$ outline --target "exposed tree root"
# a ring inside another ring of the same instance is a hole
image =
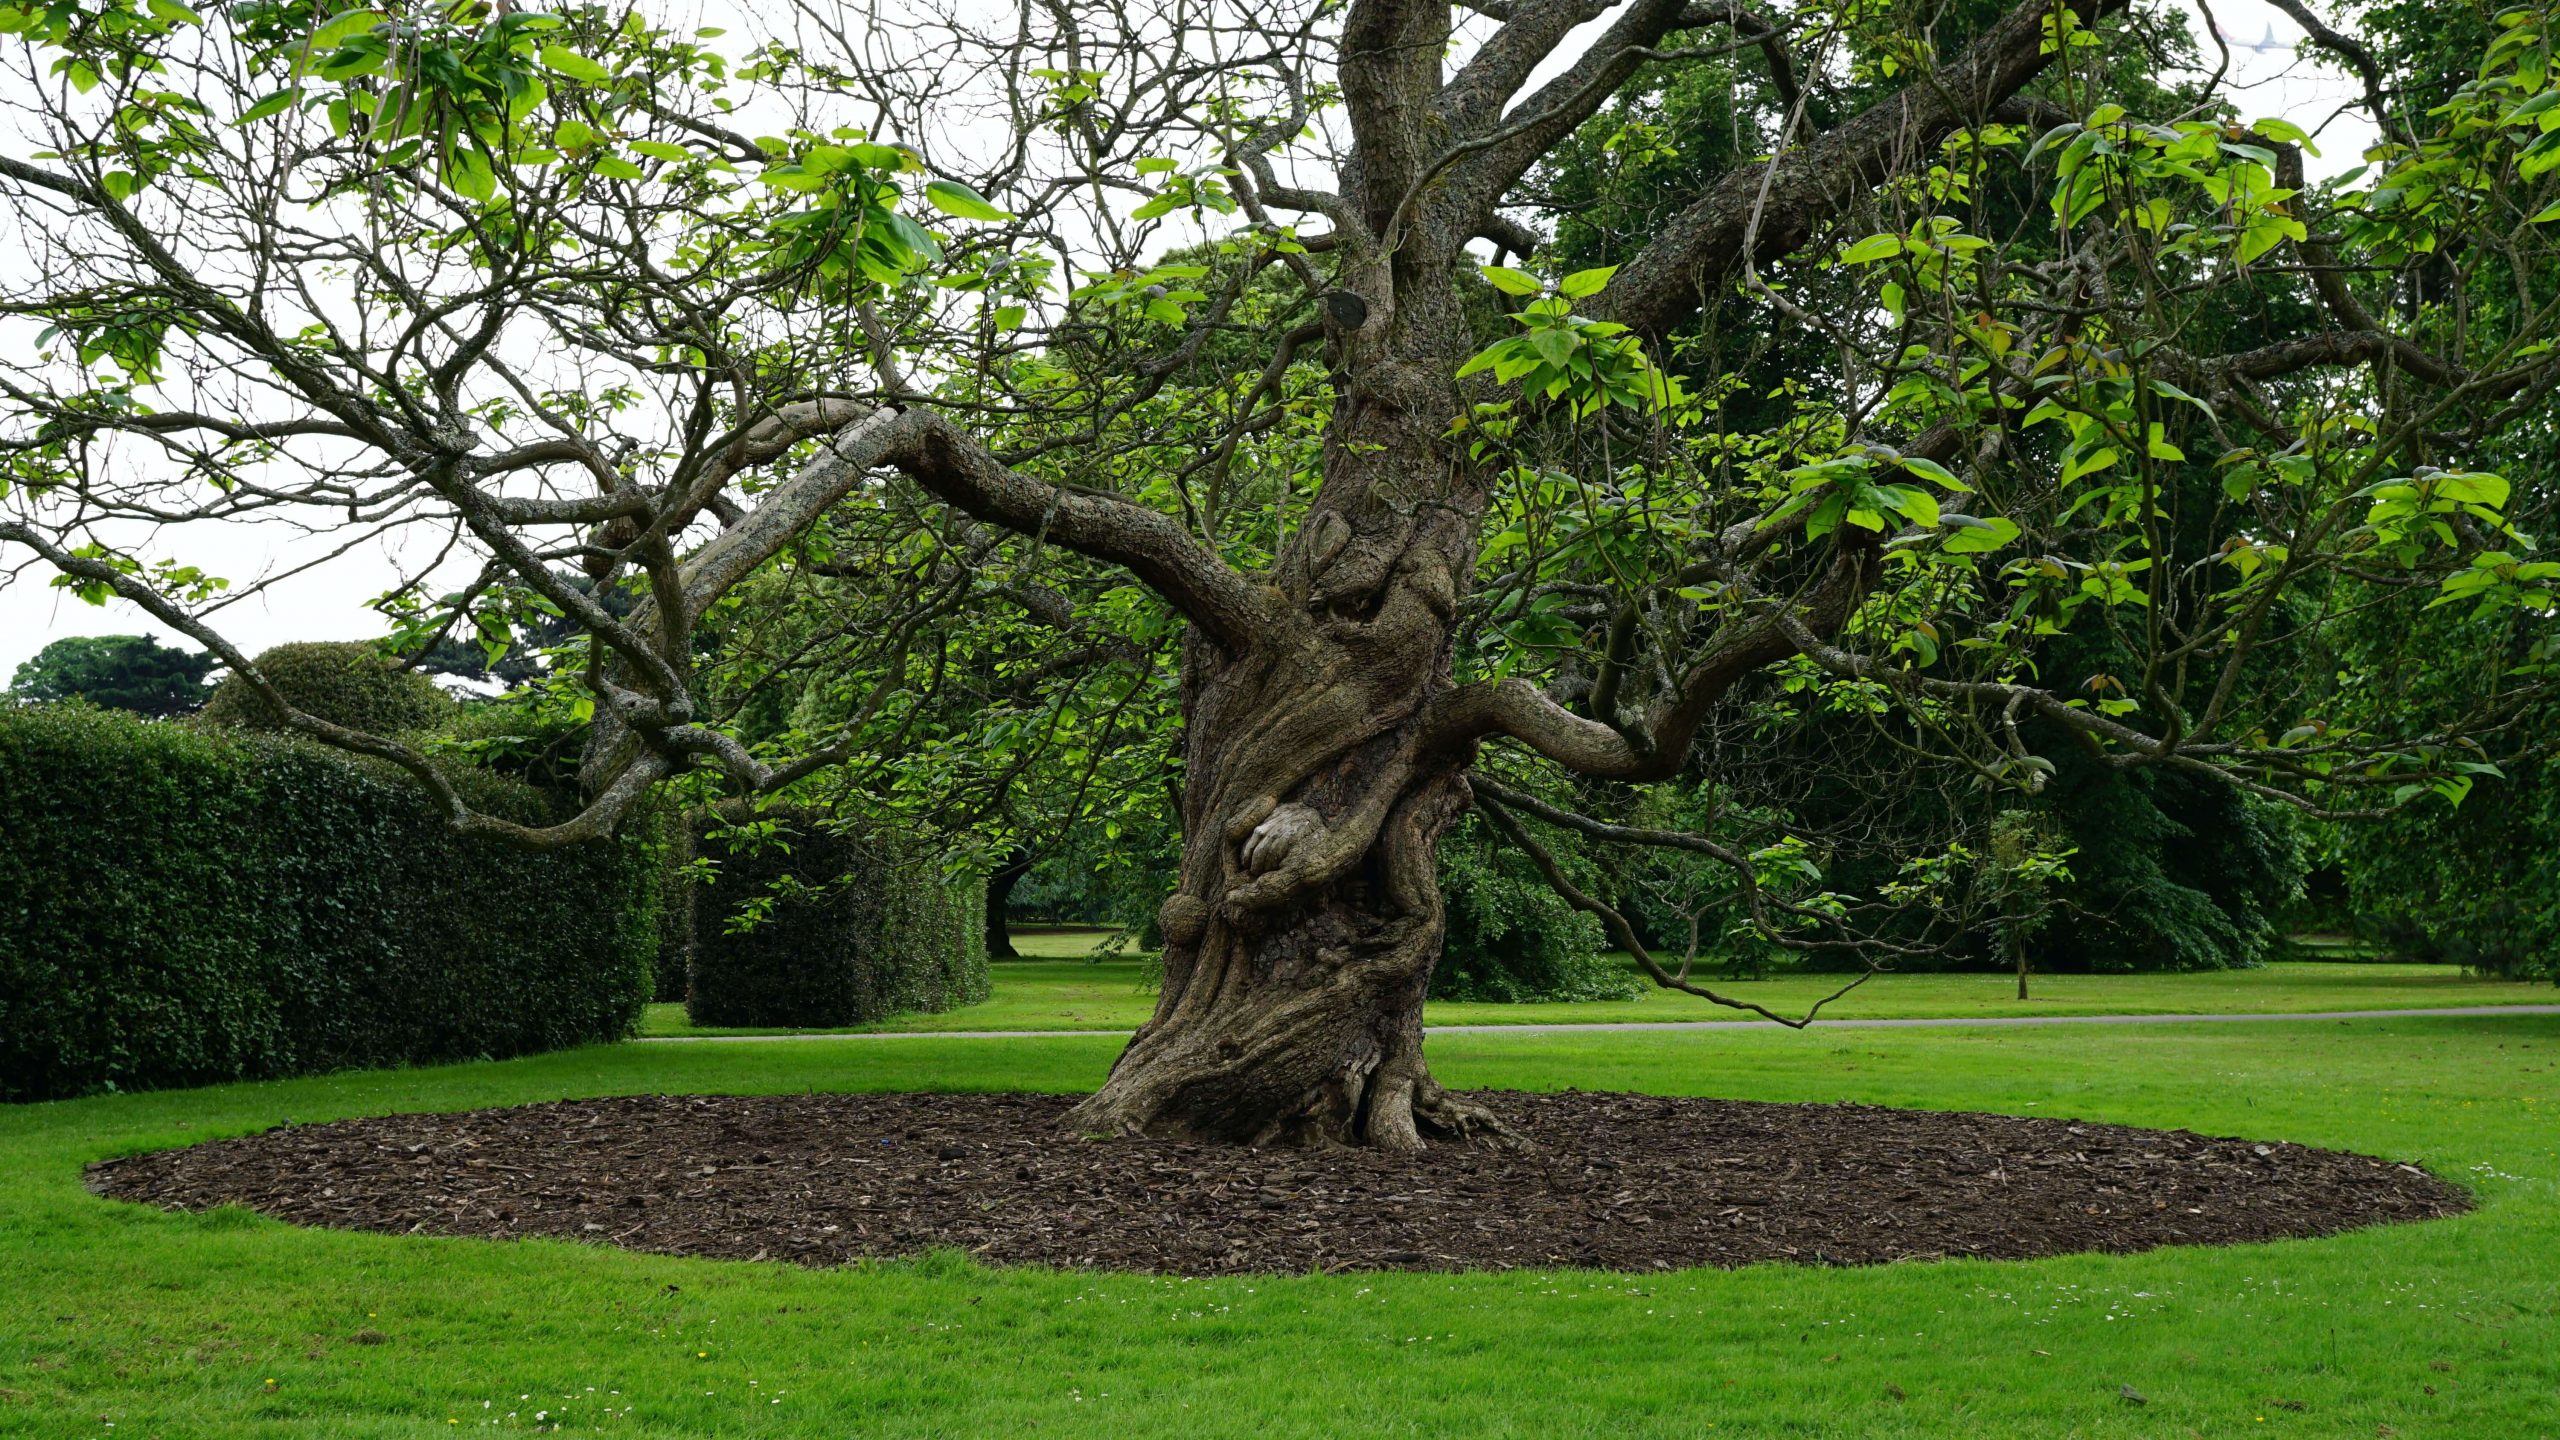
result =
[[[1256,1104],[1252,1063],[1240,1057],[1208,1067],[1167,1056],[1145,1057],[1135,1074],[1116,1073],[1102,1090],[1074,1107],[1066,1119],[1076,1129],[1190,1142],[1242,1142],[1258,1147],[1367,1148],[1406,1153],[1421,1152],[1435,1143],[1521,1144],[1520,1137],[1492,1109],[1441,1088],[1422,1063],[1417,1041],[1389,1059],[1372,1052],[1347,1062],[1292,1102]],[[1223,1104],[1202,1097],[1223,1092],[1231,1098]]]

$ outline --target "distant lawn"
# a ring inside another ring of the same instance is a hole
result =
[[[2560,1017],[2070,1030],[1459,1035],[1431,1042],[1441,1075],[1464,1086],[1605,1088],[2066,1115],[2343,1146],[2416,1161],[2475,1188],[2483,1208],[2455,1221],[2244,1248],[1858,1269],[1301,1276],[1186,1281],[977,1267],[957,1256],[817,1273],[769,1263],[680,1261],[557,1242],[501,1243],[295,1230],[237,1210],[182,1217],[96,1199],[79,1184],[87,1160],[302,1120],[647,1091],[768,1092],[916,1087],[1079,1089],[1097,1084],[1117,1046],[1113,1038],[600,1048],[543,1058],[0,1109],[0,1435],[237,1440],[384,1440],[547,1429],[628,1437],[1521,1437],[2047,1440],[2406,1437],[2410,1440],[2545,1440],[2560,1423]]]
[[[1822,1012],[1834,1018],[1929,1018],[2054,1014],[2270,1013],[2560,1002],[2560,986],[2472,978],[2454,966],[2375,961],[2358,963],[2280,962],[2251,971],[2101,976],[2034,976],[2030,1002],[2016,1001],[2014,976],[1992,973],[1881,975]],[[978,1030],[1128,1030],[1145,1021],[1153,1005],[1148,963],[1138,958],[1081,959],[1101,937],[1091,932],[1043,932],[1015,938],[1027,959],[996,962],[990,1000],[946,1013],[905,1015],[862,1029],[936,1032]],[[1532,1004],[1432,1003],[1428,1024],[1604,1023],[1738,1018],[1738,1012],[1650,986],[1630,1001]],[[1840,985],[1846,976],[1785,975],[1763,980],[1730,981],[1703,976],[1714,989],[1793,1015]],[[642,1033],[660,1035],[772,1033],[692,1027],[679,1004],[649,1006]]]

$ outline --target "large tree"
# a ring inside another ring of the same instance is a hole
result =
[[[158,718],[187,714],[202,708],[210,693],[206,678],[219,663],[209,654],[164,647],[153,637],[136,635],[72,636],[54,641],[15,669],[10,691],[15,698],[35,703],[77,700]]]
[[[167,0],[1,10],[21,153],[0,158],[22,252],[6,301],[45,348],[5,362],[11,489],[0,538],[198,638],[254,687],[261,675],[218,631],[219,584],[174,549],[194,526],[257,518],[431,536],[383,598],[410,647],[567,616],[589,640],[558,676],[593,713],[578,817],[539,831],[480,814],[411,746],[286,709],[295,729],[407,765],[458,826],[540,847],[596,836],[671,778],[765,795],[816,782],[859,752],[900,692],[950,657],[919,640],[998,605],[1060,630],[1068,648],[1127,631],[1132,578],[1179,632],[1181,852],[1158,1008],[1075,1123],[1151,1134],[1408,1147],[1500,1122],[1433,1083],[1419,1021],[1443,920],[1433,849],[1468,805],[1538,859],[1538,826],[1654,844],[1729,866],[1758,923],[1798,944],[1851,942],[1855,906],[1764,885],[1770,856],[1587,815],[1566,801],[1677,777],[1750,691],[1867,717],[1902,750],[1994,786],[2040,786],[2055,742],[2113,769],[2170,769],[2324,812],[2466,788],[2520,710],[2508,666],[2365,727],[2331,722],[2321,660],[2336,624],[2448,602],[2476,608],[2497,654],[2551,599],[2501,480],[2465,460],[2539,412],[2552,390],[2548,40],[2539,11],[2511,11],[2478,79],[2440,111],[2405,114],[2370,84],[2385,144],[2355,181],[2306,189],[2300,130],[2235,114],[2212,87],[2117,97],[2115,46],[2175,47],[2175,28],[2106,0],[1972,7],[1500,0],[1157,6],[1054,0],[1018,11],[868,17],[813,2],[757,43],[659,28],[643,10],[242,3],[209,20]],[[1602,267],[1546,269],[1541,164],[1641,87],[1693,67],[1736,84],[1727,135],[1606,135],[1711,161]],[[879,675],[822,726],[751,726],[753,683],[715,704],[705,644],[768,587],[797,574],[855,586],[841,635]],[[1717,347],[1752,332],[1821,359],[1772,378]],[[2101,636],[2105,670],[2045,669],[2054,635]],[[1634,943],[1615,907],[1544,864],[1566,896]],[[2487,276],[2506,287],[2499,308],[2459,305]]]

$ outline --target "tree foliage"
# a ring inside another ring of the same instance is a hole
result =
[[[208,654],[163,647],[155,637],[131,635],[68,637],[54,641],[15,669],[10,694],[19,701],[37,703],[77,700],[158,719],[192,713],[207,702],[206,678],[218,663]]]

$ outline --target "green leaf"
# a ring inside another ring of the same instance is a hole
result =
[[[1541,294],[1544,288],[1536,279],[1518,270],[1502,266],[1486,265],[1481,267],[1486,278],[1501,292],[1516,296],[1531,296]]]
[[[2250,222],[2243,234],[2237,253],[2239,263],[2249,263],[2288,239],[2301,240],[2307,237],[2307,229],[2301,222],[2276,214],[2262,214]]]
[[[879,217],[878,222],[917,263],[933,263],[940,259],[940,248],[929,232],[905,216],[892,213]]]
[[[2120,456],[2114,447],[2102,447],[2092,452],[2075,455],[2064,467],[2059,478],[2061,483],[2066,485],[2080,477],[2102,471],[2114,465]]]
[[[2079,135],[2085,127],[2077,121],[2064,123],[2044,133],[2031,146],[2023,158],[2022,163],[2031,164],[2052,145],[2068,141]]]
[[[2538,116],[2560,104],[2560,91],[2544,91],[2535,95],[2508,113],[2501,123],[2514,124]]]
[[[456,193],[474,201],[487,202],[496,194],[496,176],[486,157],[474,148],[464,147],[451,153],[445,168],[445,181]]]
[[[1457,378],[1463,378],[1486,369],[1497,367],[1520,346],[1517,337],[1500,341],[1480,352],[1465,363],[1457,373]]]
[[[2260,134],[2276,140],[2299,145],[2315,158],[2320,153],[2312,143],[2309,134],[2300,127],[2279,118],[2263,118],[2254,122],[2251,128]]]
[[[602,177],[630,181],[639,181],[645,179],[645,174],[640,167],[628,160],[614,155],[605,155],[597,158],[592,165],[593,173]]]
[[[341,81],[369,74],[381,68],[388,57],[388,51],[377,42],[367,38],[334,51],[319,64],[318,72],[322,79]]]
[[[2198,397],[2176,385],[2164,380],[2154,379],[2149,382],[2152,389],[2161,395],[2193,405],[2208,416],[2212,416],[2214,412],[2209,404]]]
[[[309,52],[315,55],[334,50],[356,36],[369,33],[390,18],[380,10],[360,9],[338,16],[316,31],[309,42]]]
[[[295,86],[278,91],[262,99],[240,115],[233,123],[237,125],[245,125],[274,116],[291,107],[302,95],[301,87]]]
[[[2019,538],[2021,530],[2015,523],[2001,517],[1978,517],[1957,515],[1945,517],[1947,523],[1955,527],[1954,533],[1947,537],[1942,547],[1947,553],[1964,554],[1988,553],[2004,547]]]
[[[996,308],[992,316],[992,323],[997,330],[1008,332],[1018,329],[1027,317],[1027,308],[1019,305],[1009,305]]]
[[[669,162],[683,162],[692,158],[693,152],[682,146],[660,141],[641,140],[630,142],[629,148],[640,155]]]
[[[602,85],[611,82],[611,73],[604,66],[589,58],[563,46],[553,45],[543,47],[539,52],[540,61],[555,73],[572,80],[593,85]]]
[[[1838,263],[1846,265],[1863,265],[1894,257],[1904,252],[1905,244],[1903,237],[1891,234],[1879,234],[1862,239],[1842,250]]]
[[[822,176],[809,173],[796,166],[784,165],[769,168],[759,173],[756,178],[760,183],[798,193],[815,193],[826,189],[829,182]]]
[[[969,186],[953,181],[933,180],[924,187],[926,200],[939,211],[954,218],[976,221],[1000,221],[1014,218],[1011,214],[995,206]]]
[[[2441,498],[2484,505],[2494,508],[2504,508],[2511,493],[2510,485],[2504,477],[2489,472],[2465,472],[2442,475],[2436,479],[2435,494]]]
[[[1598,293],[1605,288],[1618,267],[1611,266],[1579,271],[1565,277],[1559,284],[1559,292],[1569,298],[1584,298]]]
[[[902,173],[921,168],[921,164],[912,153],[899,147],[869,142],[849,146],[849,152],[854,160],[867,168],[895,173]]]
[[[1940,522],[1940,510],[1937,500],[1927,491],[1916,486],[1892,485],[1879,488],[1878,493],[1886,498],[1890,506],[1916,525],[1934,529]]]
[[[1932,482],[1949,491],[1959,493],[1971,493],[1971,488],[1937,462],[1922,457],[1906,456],[1901,460],[1901,467],[1910,473]]]

